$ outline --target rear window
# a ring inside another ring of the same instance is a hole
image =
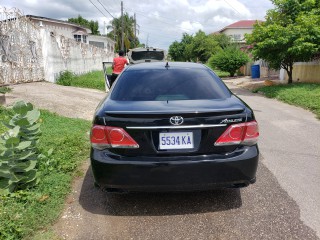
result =
[[[162,69],[152,70],[148,69],[142,70],[132,70],[124,71],[120,76],[112,92],[111,97],[112,100],[123,101],[160,101],[189,100],[212,99],[221,99],[229,97],[230,93],[226,87],[218,77],[214,73],[209,70],[197,69],[174,69]]]
[[[162,51],[154,51],[150,50],[152,51],[133,51],[131,54],[131,56],[132,60],[136,61],[148,59],[153,60],[163,61],[164,59],[164,52]]]

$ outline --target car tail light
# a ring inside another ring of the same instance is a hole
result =
[[[94,125],[91,130],[91,134],[90,138],[92,146],[93,147],[98,149],[113,148],[138,148],[139,146],[133,138],[122,128],[106,126],[98,125]]]
[[[259,136],[259,132],[258,125],[256,121],[251,121],[251,122],[235,124],[229,126],[227,129],[219,138],[215,143],[215,146],[233,145],[237,144],[252,145],[256,144]]]

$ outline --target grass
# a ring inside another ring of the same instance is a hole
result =
[[[305,109],[307,109],[315,113],[320,120],[320,84],[310,83],[292,83],[294,84],[282,85],[278,85],[262,87],[253,91],[256,92],[260,92],[264,93],[267,97],[271,98],[275,98],[282,101],[292,105],[299,106]]]
[[[100,71],[94,71],[81,75],[76,75],[68,71],[62,72],[57,80],[57,84],[68,86],[80,87],[85,88],[97,89],[100,90],[105,91],[105,85],[104,74],[102,70]],[[107,71],[109,75],[110,73],[111,75],[112,70],[110,66]]]
[[[212,70],[221,78],[229,77],[231,75],[227,72],[226,72],[219,70],[215,69],[217,70]]]
[[[231,75],[227,72],[221,71],[222,70],[212,68],[207,62],[205,65],[210,68],[221,78],[229,77]]]
[[[41,180],[37,186],[29,190],[21,191],[14,195],[5,197],[0,197],[0,239],[15,239],[30,238],[39,231],[44,230],[56,221],[60,214],[63,208],[66,195],[70,192],[72,178],[77,174],[78,166],[89,157],[89,147],[88,132],[90,128],[90,122],[88,121],[63,117],[45,111],[41,111],[42,126],[41,124],[42,134],[39,145],[40,152],[46,152],[51,148],[55,149],[49,161],[38,163],[38,168],[41,169]],[[7,110],[0,106],[0,120],[4,119],[7,115]],[[5,128],[1,127],[0,133],[4,132]]]

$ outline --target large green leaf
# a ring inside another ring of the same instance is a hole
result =
[[[33,169],[35,168],[37,161],[38,160],[31,160],[29,161],[16,163],[14,167],[12,167],[11,171],[22,173],[23,172],[28,172]]]
[[[12,173],[11,174],[10,167],[7,165],[1,165],[0,170],[0,177],[9,179],[10,178]]]
[[[27,116],[27,118],[30,124],[33,124],[39,119],[40,115],[40,111],[36,109],[32,109],[34,110],[29,111],[26,116]]]
[[[24,142],[20,142],[18,146],[16,146],[16,149],[20,150],[20,151],[28,148],[28,146],[29,148],[32,142],[30,141],[22,141]]]
[[[31,111],[33,109],[33,105],[31,103],[27,103],[23,101],[19,101],[17,102],[13,105],[13,109],[17,114],[24,115],[29,111]]]

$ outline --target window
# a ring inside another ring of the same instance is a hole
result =
[[[86,43],[87,43],[87,36],[85,35],[83,35],[83,42]]]
[[[229,92],[218,77],[214,73],[209,70],[189,69],[164,69],[162,70],[158,69],[152,70],[152,69],[124,71],[119,78],[111,97],[112,100],[123,101],[163,101],[186,100],[215,99],[221,99],[231,97]]]
[[[81,35],[74,35],[74,39],[79,42],[81,42]]]

